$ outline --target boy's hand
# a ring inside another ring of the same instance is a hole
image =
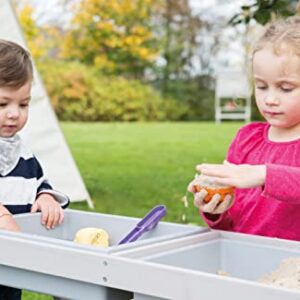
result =
[[[3,229],[11,231],[20,232],[21,230],[20,228],[15,221],[13,217],[13,215],[2,215],[0,219],[0,229]]]
[[[41,211],[42,216],[41,219],[41,223],[46,226],[47,229],[52,229],[59,224],[62,224],[64,218],[64,214],[63,210],[60,205],[54,198],[53,196],[49,194],[43,193],[44,194],[40,194],[32,206],[31,211],[33,213],[39,211]]]
[[[20,232],[21,230],[20,228],[15,221],[12,214],[7,210],[4,206],[0,205],[0,229],[10,230],[11,231]]]

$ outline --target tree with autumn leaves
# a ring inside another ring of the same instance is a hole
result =
[[[193,16],[188,0],[118,0],[114,1],[98,0],[84,0],[78,1],[64,0],[65,5],[71,7],[73,17],[68,27],[60,30],[52,25],[52,33],[49,26],[37,26],[34,21],[32,7],[23,4],[19,12],[20,18],[31,49],[35,57],[39,58],[50,49],[49,40],[57,40],[51,45],[57,47],[56,51],[51,51],[58,54],[58,58],[79,61],[89,65],[93,65],[108,74],[119,74],[140,79],[144,77],[146,69],[151,70],[153,75],[161,78],[164,82],[169,80],[170,78],[188,76],[189,71],[192,67],[192,60],[198,47],[197,36],[199,29],[205,24],[197,16]],[[163,59],[163,64],[157,69],[156,64],[158,57]]]
[[[72,16],[69,26],[60,26],[60,24],[38,25],[33,17],[34,9],[23,1],[18,1],[20,19],[31,51],[36,61],[45,64],[52,58],[51,65],[55,64],[59,61],[64,62],[65,67],[70,63],[76,62],[92,68],[101,74],[107,76],[122,76],[128,80],[135,79],[142,83],[155,83],[156,87],[165,98],[171,97],[178,100],[169,111],[176,111],[177,106],[182,113],[176,113],[177,119],[192,119],[196,118],[209,119],[213,115],[212,105],[213,99],[212,82],[209,76],[209,65],[214,49],[207,49],[204,39],[198,37],[202,30],[213,37],[215,33],[213,28],[217,20],[205,21],[198,15],[192,13],[189,0],[116,0],[112,1],[102,0],[60,0],[71,8]],[[294,5],[297,0],[274,0],[270,1],[258,0],[252,5],[244,5],[241,9],[241,13],[234,16],[231,20],[231,24],[246,23],[251,19],[263,23],[274,14],[284,15],[293,13]],[[207,75],[203,76],[197,75],[194,66],[198,59],[197,66]],[[217,48],[218,44],[218,35],[211,46]],[[47,67],[43,66],[42,70],[47,74]],[[79,77],[69,78],[75,82]]]
[[[70,62],[79,62],[109,76],[122,76],[128,79],[138,79],[142,84],[154,79],[163,82],[161,91],[164,92],[164,106],[171,113],[161,114],[171,119],[187,118],[189,109],[186,104],[168,100],[167,82],[186,75],[196,46],[195,39],[198,30],[194,25],[201,24],[194,21],[198,18],[192,17],[190,8],[187,0],[121,0],[115,1],[93,0],[84,0],[78,1],[64,0],[64,4],[72,8],[72,18],[70,23],[67,27],[37,25],[33,17],[33,9],[27,4],[19,5],[19,16],[32,53],[38,64],[42,62],[44,66],[51,57],[56,59],[51,64],[61,61]],[[157,62],[158,58],[164,61],[158,68]],[[47,78],[47,68],[41,68]],[[49,88],[51,92],[57,89]],[[78,80],[75,76],[72,80]],[[56,95],[53,99],[59,99]]]
[[[75,59],[87,64],[96,66],[105,73],[112,74],[122,74],[139,79],[143,75],[146,68],[152,65],[159,54],[158,39],[154,36],[153,31],[152,17],[159,1],[155,0],[126,0],[118,1],[96,0],[83,0],[73,6],[74,19],[73,17],[70,28],[66,33],[62,45],[61,53],[63,58],[68,59]]]
[[[33,17],[33,10],[28,4],[19,5],[19,16],[31,51],[43,76],[47,88],[58,116],[62,119],[94,121],[103,120],[136,120],[151,120],[180,119],[182,114],[186,114],[187,107],[166,97],[162,98],[157,91],[143,83],[145,76],[145,70],[152,67],[159,54],[158,39],[155,32],[153,22],[153,10],[158,2],[151,0],[124,0],[109,2],[105,1],[83,0],[72,6],[73,12],[73,18],[67,28],[55,26],[37,26]],[[107,84],[118,88],[114,91],[107,89]],[[80,72],[75,72],[74,62],[78,63],[77,68]],[[108,80],[101,75],[111,76]],[[121,75],[124,79],[115,77]],[[140,82],[132,80],[137,78]]]

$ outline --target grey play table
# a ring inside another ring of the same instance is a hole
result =
[[[135,300],[197,300],[201,299],[218,300],[222,299],[239,300],[261,299],[266,300],[300,300],[300,291],[262,285],[255,280],[262,274],[276,269],[281,259],[292,256],[300,256],[300,242],[295,242],[240,234],[218,231],[210,231],[206,229],[166,223],[166,226],[175,226],[176,230],[172,232],[168,231],[164,237],[155,236],[146,238],[135,245],[113,246],[105,252],[93,247],[76,245],[68,239],[68,233],[73,226],[83,226],[76,221],[85,219],[84,225],[98,225],[105,229],[104,223],[93,223],[106,217],[98,214],[68,211],[65,226],[70,229],[63,230],[63,225],[57,232],[45,230],[39,226],[39,215],[21,216],[17,218],[21,227],[29,230],[22,233],[0,231],[0,283],[70,299],[91,300],[130,300],[133,296]],[[108,216],[108,224],[115,228],[126,222],[126,217]],[[221,276],[216,274],[218,270],[227,271],[231,276]],[[111,224],[111,217],[116,219]],[[118,219],[124,219],[120,224]],[[179,230],[181,226],[187,229]],[[55,236],[60,229],[61,233]],[[68,219],[72,222],[68,225]]]
[[[0,264],[0,284],[26,289],[70,299],[95,299],[104,300],[109,299],[120,300],[131,299],[132,295],[131,291],[123,287],[110,288],[108,279],[106,275],[110,259],[113,254],[141,246],[148,245],[188,235],[207,231],[207,228],[177,224],[165,222],[161,222],[152,230],[148,232],[135,242],[123,245],[116,244],[123,237],[135,226],[139,219],[121,216],[79,211],[69,209],[65,211],[65,219],[64,224],[52,230],[45,229],[40,223],[40,214],[27,214],[14,216],[23,233],[16,233],[0,230],[0,243],[1,247]],[[92,246],[79,245],[73,242],[76,231],[85,227],[99,227],[104,229],[110,234],[110,248],[100,248]],[[126,271],[126,277],[130,276],[130,267]]]

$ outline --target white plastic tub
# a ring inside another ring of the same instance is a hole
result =
[[[218,231],[214,231],[198,237],[188,237],[164,243],[152,247],[146,247],[126,252],[130,258],[135,256],[144,261],[160,265],[168,268],[181,269],[186,275],[199,273],[199,286],[201,283],[201,298],[206,299],[215,299],[210,296],[214,293],[214,289],[219,292],[221,299],[247,299],[252,297],[244,294],[243,289],[250,284],[250,293],[255,298],[253,295],[258,294],[260,299],[266,300],[283,299],[300,299],[300,290],[282,288],[274,287],[257,282],[262,276],[278,269],[280,263],[283,259],[293,257],[300,257],[300,243],[290,241]],[[134,300],[147,300],[170,299],[163,297],[157,297],[157,292],[155,297],[151,294],[134,293]],[[222,289],[221,281],[232,282],[232,290]],[[205,285],[206,276],[210,283]],[[215,284],[211,284],[211,280],[215,280]]]
[[[27,214],[15,215],[16,221],[21,228],[23,234],[27,235],[31,239],[47,241],[51,243],[63,244],[72,247],[82,247],[91,251],[98,251],[106,253],[111,253],[144,245],[151,244],[180,237],[202,232],[208,232],[208,228],[197,226],[192,226],[161,221],[155,228],[141,236],[137,241],[119,246],[118,243],[131,229],[133,229],[140,219],[131,217],[80,211],[68,209],[65,212],[65,219],[63,224],[52,230],[47,229],[41,225],[41,217],[40,213],[34,214]],[[76,233],[80,228],[91,227],[102,228],[108,232],[110,239],[110,245],[108,248],[80,245],[73,242]]]

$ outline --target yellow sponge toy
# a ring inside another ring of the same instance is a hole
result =
[[[83,228],[78,231],[77,232],[75,236],[74,242],[81,244],[97,246],[102,247],[108,247],[109,245],[109,237],[108,233],[104,230],[100,228],[96,228],[88,227],[87,228]]]

